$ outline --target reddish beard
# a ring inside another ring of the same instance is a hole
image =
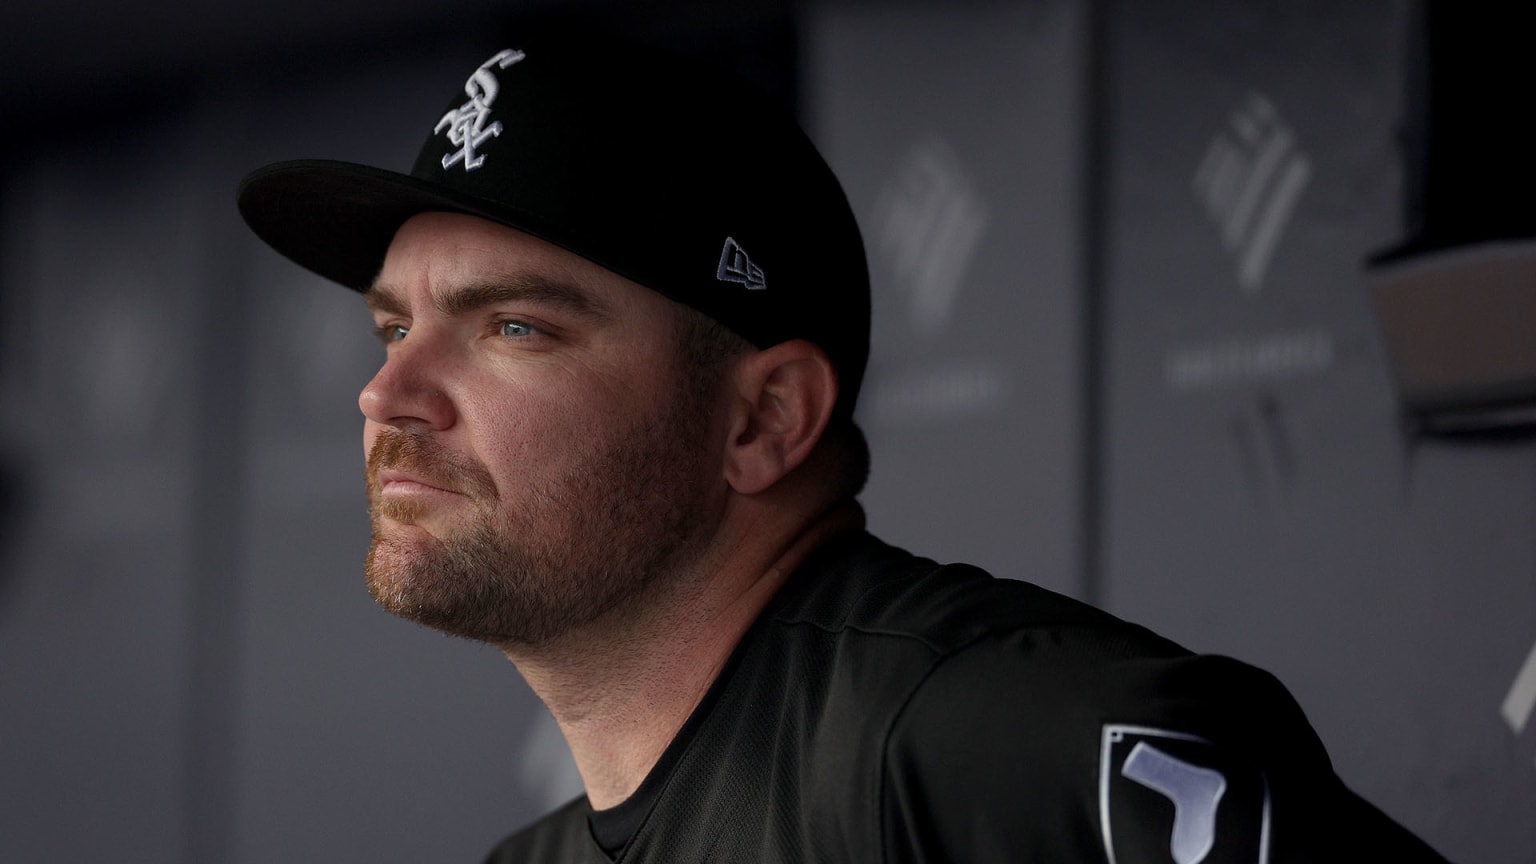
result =
[[[554,476],[531,477],[499,498],[493,477],[484,467],[449,451],[429,436],[388,428],[380,432],[369,453],[367,476],[373,537],[365,568],[369,589],[379,603],[394,614],[460,637],[502,645],[544,643],[621,607],[631,605],[676,574],[698,550],[710,495],[700,450],[708,425],[697,404],[682,402],[657,416],[641,418],[628,428],[591,436]],[[464,495],[469,500],[447,523],[427,522],[424,510],[437,503],[400,503],[380,496],[378,473],[385,468],[399,469],[437,487]],[[432,531],[403,528],[430,523]]]

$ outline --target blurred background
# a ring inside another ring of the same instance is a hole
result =
[[[439,636],[374,610],[359,573],[367,539],[356,394],[381,359],[360,303],[261,247],[236,216],[233,191],[244,172],[279,158],[334,157],[405,169],[470,70],[531,25],[577,17],[735,67],[793,107],[841,176],[864,229],[875,285],[874,355],[860,410],[876,459],[865,501],[875,532],[927,556],[973,562],[1080,597],[1204,651],[1230,654],[1276,672],[1307,710],[1346,782],[1458,862],[1536,862],[1536,439],[1530,435],[1535,334],[1530,111],[1529,12],[1401,0],[1160,0],[561,2],[554,0],[230,0],[200,5],[10,0],[0,10],[0,789],[0,862],[477,861],[499,837],[580,791],[550,718],[495,650]]]

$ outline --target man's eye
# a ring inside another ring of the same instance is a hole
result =
[[[508,320],[498,323],[497,332],[502,336],[516,338],[532,336],[538,333],[537,329],[525,322],[514,320]]]
[[[374,328],[374,334],[381,343],[387,344],[402,341],[409,332],[409,328],[403,325],[395,324],[386,324]]]

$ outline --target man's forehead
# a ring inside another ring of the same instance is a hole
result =
[[[371,308],[394,312],[406,312],[412,303],[426,296],[439,311],[452,312],[506,300],[537,302],[595,316],[605,314],[634,294],[648,295],[652,292],[576,255],[523,232],[473,216],[434,212],[414,216],[399,229],[389,248],[383,268],[363,296]]]

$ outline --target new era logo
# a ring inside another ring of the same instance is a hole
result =
[[[751,290],[765,289],[766,285],[763,271],[751,261],[744,249],[733,239],[728,237],[725,242],[717,270],[717,277],[720,281],[744,284]]]

